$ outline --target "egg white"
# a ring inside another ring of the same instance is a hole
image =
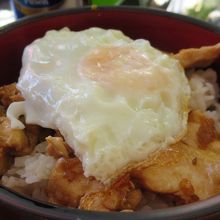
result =
[[[148,41],[142,39],[132,40],[119,31],[115,30],[106,30],[99,28],[92,28],[79,32],[74,32],[67,29],[48,31],[44,37],[35,41],[25,48],[22,61],[22,68],[17,85],[25,99],[24,108],[26,123],[36,124],[45,127],[59,130],[67,142],[82,162],[85,176],[93,176],[105,183],[109,183],[117,176],[131,168],[130,164],[137,163],[147,158],[150,153],[163,148],[177,141],[183,136],[186,129],[188,110],[188,101],[190,94],[189,86],[182,67],[178,61],[152,47]]]

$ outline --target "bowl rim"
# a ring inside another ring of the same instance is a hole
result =
[[[161,9],[151,8],[147,8],[136,6],[102,6],[90,5],[92,6],[87,6],[72,8],[63,9],[47,12],[49,13],[42,13],[25,17],[21,18],[20,19],[13,22],[0,27],[0,35],[27,24],[48,18],[53,17],[64,15],[81,13],[83,12],[84,13],[94,11],[130,11],[138,13],[143,12],[150,14],[157,15],[164,17],[173,18],[193,25],[198,26],[207,30],[215,33],[220,34],[220,26],[215,25],[199,19],[193,17],[175,13],[173,12],[166,11]]]
[[[0,184],[0,203],[3,203],[33,214],[50,218],[70,220],[83,218],[88,219],[110,219],[119,218],[122,220],[134,220],[132,219],[142,220],[149,219],[147,220],[178,219],[190,219],[205,216],[219,212],[220,208],[220,195],[215,196],[206,200],[180,206],[140,212],[102,212],[83,210],[72,208],[58,206],[44,202],[33,200],[27,197],[5,187]],[[208,23],[204,21],[178,14],[157,9],[136,7],[132,6],[99,7],[93,6],[88,6],[82,7],[68,9],[64,9],[57,11],[50,12],[46,14],[40,14],[24,18],[0,28],[0,36],[24,25],[25,25],[52,17],[81,13],[87,13],[93,11],[114,11],[142,13],[147,13],[164,17],[174,18],[181,21],[203,28],[209,31],[214,32],[220,35],[220,27]]]
[[[188,219],[192,219],[200,217],[204,217],[218,213],[220,209],[220,196],[215,196],[203,201],[200,201],[189,204],[172,207],[153,210],[133,212],[108,212],[94,211],[82,210],[75,208],[60,206],[37,200],[32,199],[15,191],[1,185],[0,186],[0,204],[11,206],[20,210],[40,216],[45,217],[62,220],[87,219],[95,220],[100,219],[111,220],[120,218],[120,220],[146,220],[146,218],[149,220],[167,220],[182,219],[180,220]]]

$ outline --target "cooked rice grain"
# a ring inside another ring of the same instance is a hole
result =
[[[2,178],[2,184],[6,186],[10,185],[11,188],[16,187],[21,185],[21,183],[31,184],[33,183],[40,182],[43,180],[47,180],[49,177],[51,171],[55,164],[55,160],[53,157],[46,155],[46,142],[43,142],[36,146],[34,151],[33,151],[31,155],[24,156],[20,157],[15,157],[14,163],[12,167],[6,173]]]
[[[215,127],[219,134],[220,132],[220,104],[218,103],[219,95],[219,87],[217,81],[217,73],[213,70],[209,68],[209,69],[205,70],[201,70],[193,71],[192,70],[188,73],[187,74],[189,78],[189,82],[191,89],[190,109],[194,110],[198,109],[205,113],[206,116],[212,118],[215,122]]]

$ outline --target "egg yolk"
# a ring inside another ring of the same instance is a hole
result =
[[[166,87],[171,86],[170,80],[166,72],[167,70],[153,62],[144,52],[139,51],[135,48],[126,46],[127,47],[104,47],[96,49],[91,52],[85,57],[81,61],[79,64],[79,71],[80,75],[88,78],[94,81],[96,81],[110,88],[120,90],[125,89],[127,90],[144,92],[151,91],[156,91],[162,85]]]

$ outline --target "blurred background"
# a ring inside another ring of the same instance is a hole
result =
[[[39,13],[46,13],[52,10],[58,10],[64,8],[80,7],[86,5],[99,5],[103,6],[120,5],[134,5],[140,7],[145,7],[156,8],[182,14],[204,20],[212,23],[216,25],[220,26],[220,0],[0,0],[0,27],[12,22],[25,16],[28,16]]]

